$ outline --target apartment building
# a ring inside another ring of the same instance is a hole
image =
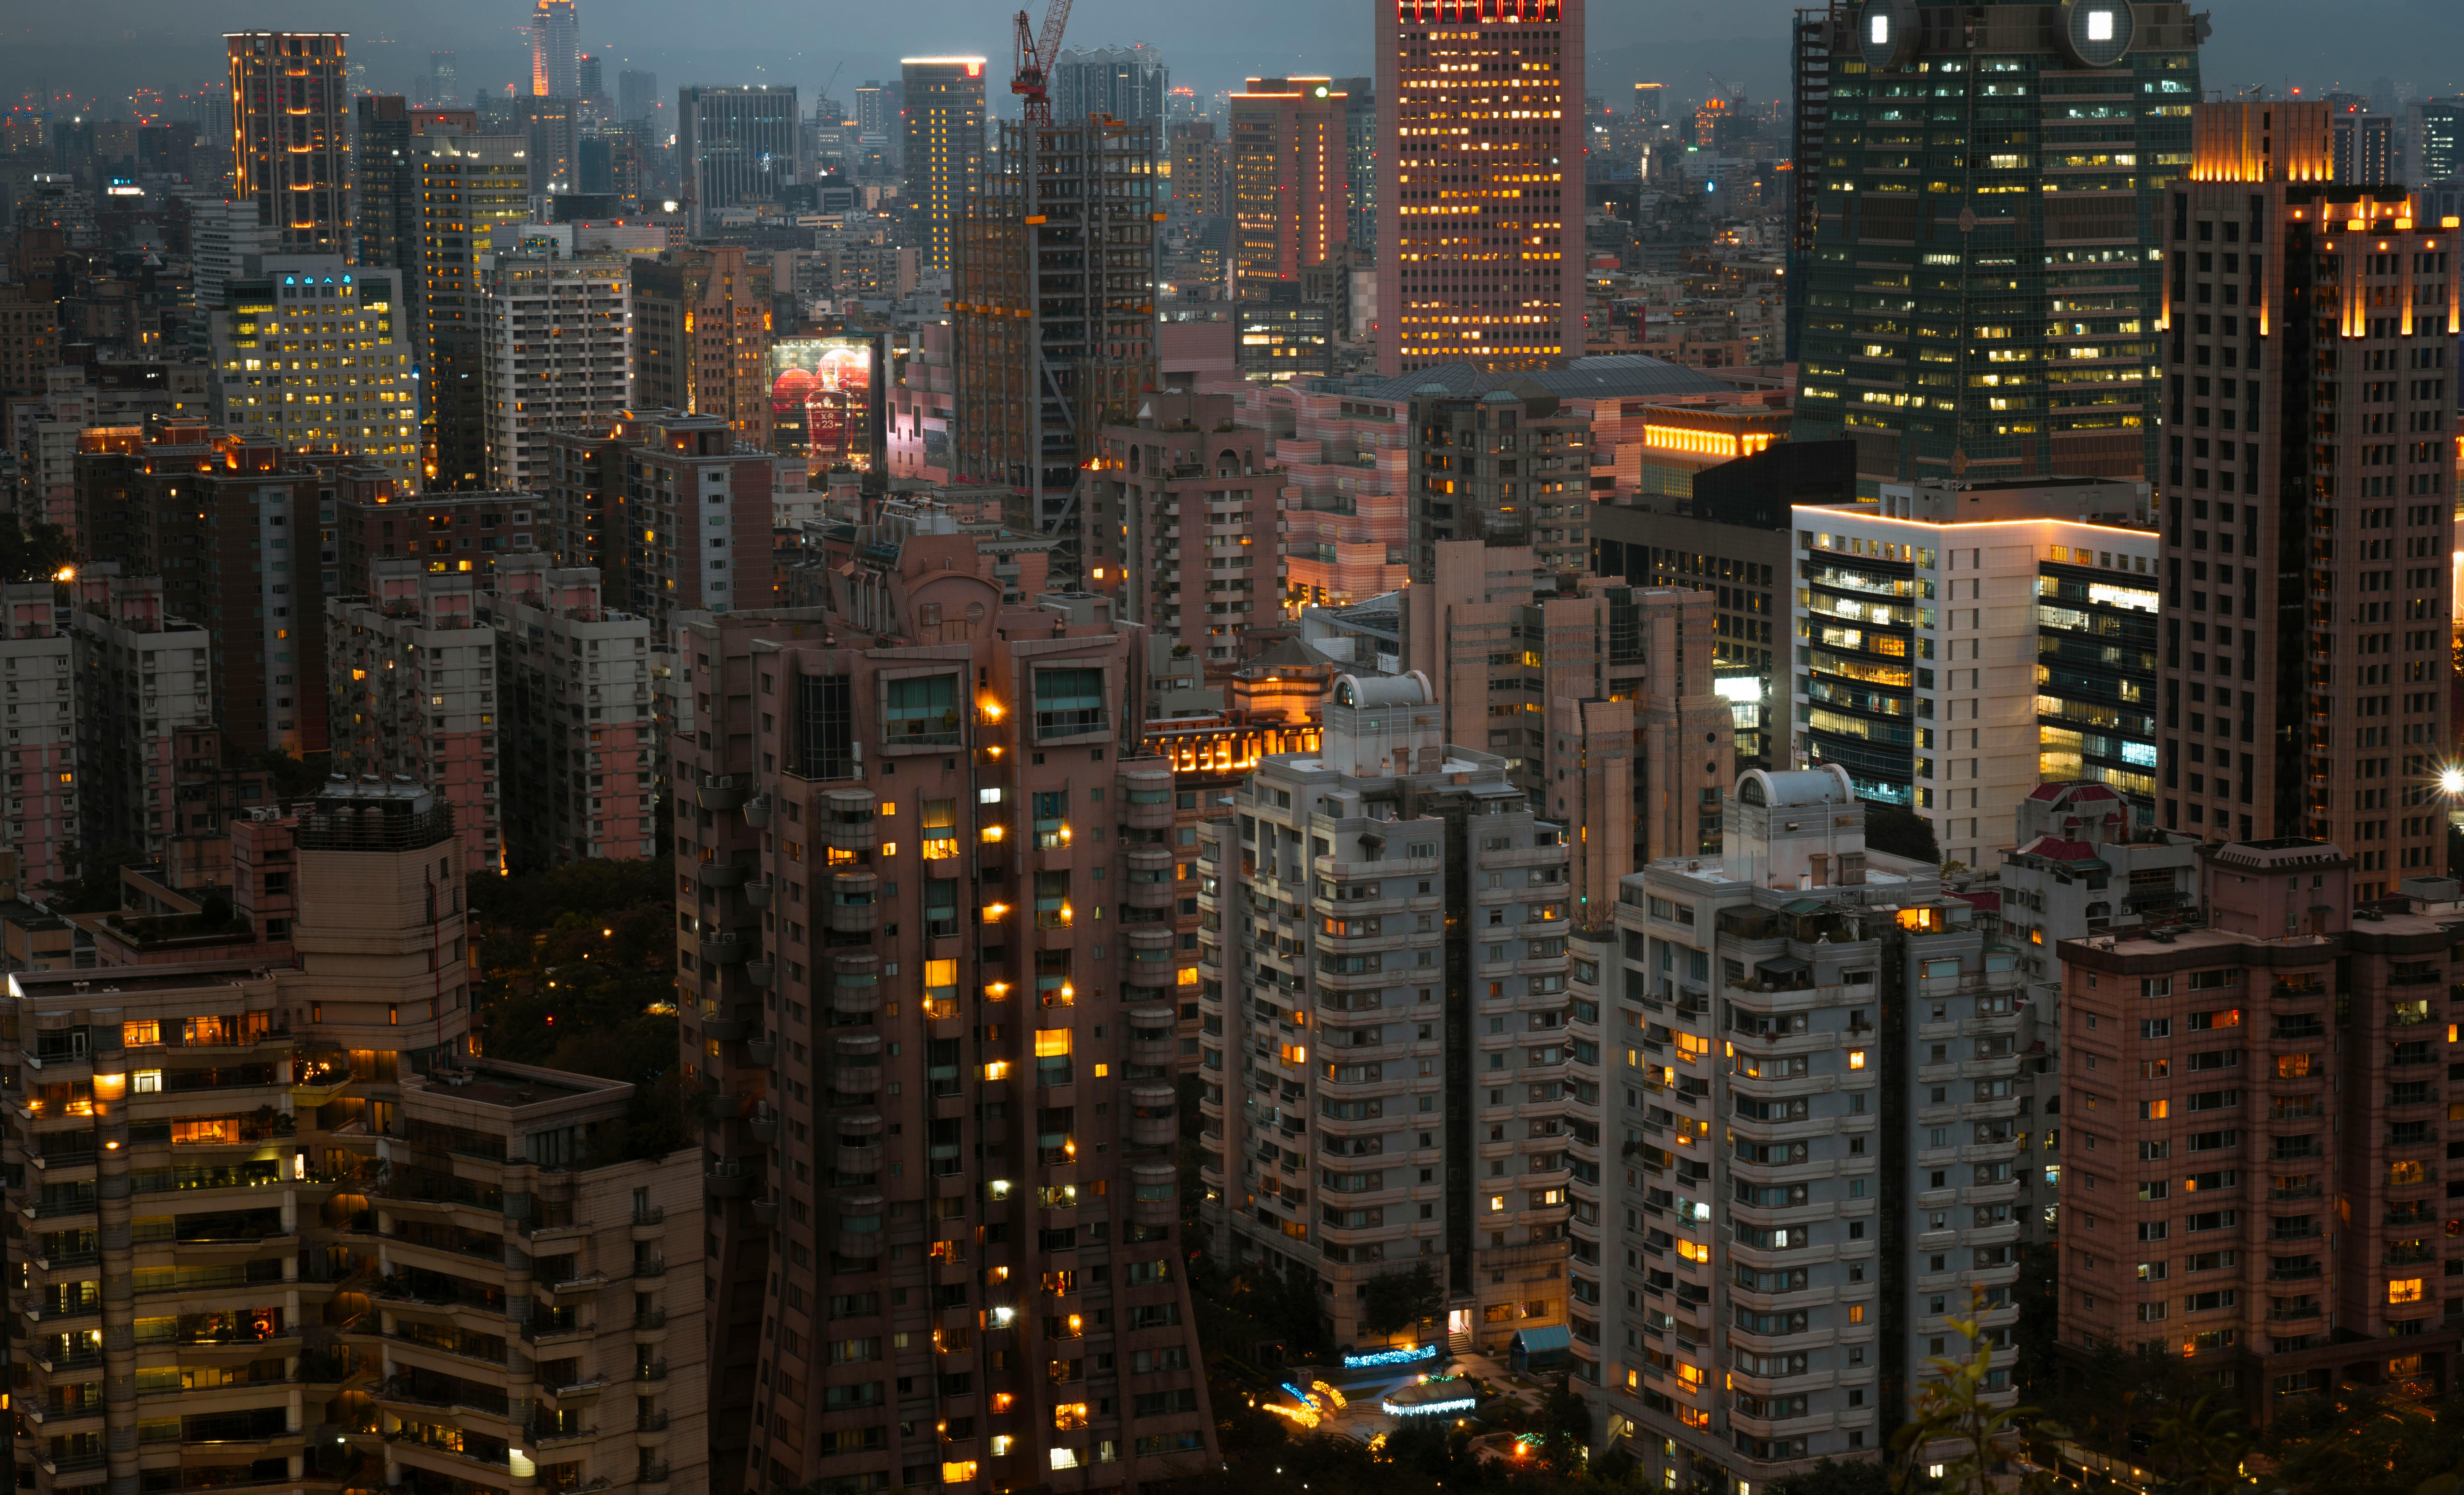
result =
[[[2464,1287],[2453,1273],[2437,1178],[2459,1128],[2439,1102],[2438,1065],[2454,1057],[2441,998],[2463,974],[2453,963],[2464,914],[2444,882],[2434,902],[2411,896],[2355,907],[2356,860],[2332,843],[2281,838],[2202,845],[2198,892],[2208,924],[2173,934],[2109,934],[2061,944],[2067,1056],[2062,1082],[2064,1187],[2058,1352],[2077,1362],[2101,1342],[2183,1358],[2189,1375],[2263,1426],[2308,1396],[2357,1382],[2425,1399],[2453,1394],[2453,1367],[2464,1329]]]
[[[772,416],[768,367],[773,330],[773,276],[767,265],[752,265],[739,246],[665,252],[656,259],[635,258],[630,266],[633,328],[633,399],[644,411],[666,410],[716,419],[746,447],[768,450]]]
[[[400,491],[390,486],[344,482],[338,484],[332,549],[337,553],[335,594],[359,597],[372,592],[376,564],[387,558],[415,560],[428,571],[473,576],[483,591],[499,561],[511,554],[544,548],[551,540],[551,516],[540,494],[530,491]]]
[[[2153,793],[2156,737],[2154,693],[2160,546],[2141,482],[2055,478],[2035,481],[1937,480],[1884,484],[1878,503],[1796,509],[1792,632],[1803,653],[1791,686],[1794,762],[1843,766],[1866,800],[1910,808],[1932,823],[1944,858],[1976,868],[2013,840],[2011,809],[2046,776],[2095,778],[2138,796]]]
[[[77,798],[77,683],[72,634],[60,626],[54,583],[43,581],[0,585],[0,604],[7,611],[7,636],[0,643],[0,688],[6,688],[7,846],[14,858],[16,882],[26,890],[71,875],[67,853],[81,844]]]
[[[1557,397],[1541,389],[1494,388],[1474,396],[1421,390],[1411,395],[1412,438],[1408,491],[1414,495],[1408,561],[1416,583],[1432,575],[1437,542],[1458,539],[1531,547],[1543,566],[1557,574],[1587,570],[1590,554],[1587,522],[1589,511],[1590,415],[1563,407]]]
[[[0,1155],[38,1182],[18,1205],[27,1221],[26,1292],[14,1301],[28,1487],[54,1492],[95,1483],[377,1484],[440,1492],[524,1481],[633,1490],[704,1490],[700,1303],[685,1267],[698,1257],[698,1193],[691,1154],[627,1157],[628,1086],[470,1055],[459,853],[447,806],[419,785],[339,783],[288,816],[263,812],[276,833],[255,847],[297,878],[297,965],[270,968],[262,956],[11,976],[24,1020],[5,1057],[27,1077],[0,1136]]]
[[[489,487],[482,259],[508,242],[529,217],[532,175],[528,136],[478,134],[474,117],[440,113],[416,119],[409,178],[418,186],[420,250],[413,298],[418,313],[424,487],[466,490]]]
[[[404,283],[407,271],[371,269],[338,254],[265,256],[253,272],[227,280],[219,304],[200,309],[206,319],[215,373],[213,417],[218,425],[242,440],[270,443],[288,451],[349,453],[382,468],[407,487],[420,473],[420,383],[414,376],[414,333]]]
[[[1074,596],[1009,605],[969,535],[927,533],[861,547],[824,608],[689,617],[676,630],[675,782],[685,1075],[713,1095],[704,1134],[716,1249],[707,1286],[721,1400],[719,1466],[742,1460],[747,1482],[798,1484],[826,1472],[868,1486],[1032,1483],[1068,1490],[1112,1489],[1200,1467],[1214,1456],[1177,1240],[1172,788],[1165,763],[1133,757],[1145,698],[1144,630],[1111,620],[1106,600]],[[826,1298],[801,1286],[827,1269]]]
[[[2329,840],[2354,856],[2356,894],[2374,898],[2443,863],[2446,829],[2434,780],[2449,736],[2455,396],[2446,368],[2458,325],[2456,232],[2394,187],[2329,186],[2323,103],[2198,104],[2193,170],[2167,190],[2163,360],[2167,419],[2159,473],[2164,540],[2160,819],[2209,840]]]
[[[1625,1159],[1574,1185],[1574,1351],[1585,1390],[1653,1482],[1741,1492],[1826,1458],[1852,1458],[1884,1449],[1932,1355],[1968,1352],[1947,1319],[1969,1314],[1971,1290],[1984,1290],[1995,1351],[1986,1391],[2007,1402],[2017,1248],[2034,1198],[2024,1178],[2036,1143],[2019,1090],[2031,1036],[2016,955],[1981,932],[1969,904],[1942,892],[1935,868],[1867,850],[1854,782],[1830,764],[1813,771],[1742,774],[1726,807],[1722,854],[1660,860],[1624,881],[1612,930],[1595,930],[1575,946],[1575,1015],[1597,1008],[1604,1124],[1623,1136]]]
[[[611,601],[650,618],[662,637],[677,613],[703,610],[715,612],[768,606],[774,586],[773,520],[781,460],[757,450],[717,415],[651,411],[628,413],[605,432],[550,432],[546,503],[555,523],[552,550],[561,564],[598,567]],[[791,471],[801,473],[803,458],[790,458]]]
[[[549,429],[604,429],[629,407],[632,389],[629,256],[614,253],[575,253],[570,226],[529,226],[516,231],[524,235],[517,247],[497,253],[479,270],[483,319],[483,397],[486,408],[489,483],[497,490],[538,492],[547,481],[547,453],[539,437]]]
[[[1337,1342],[1361,1341],[1360,1300],[1373,1277],[1429,1264],[1446,1284],[1449,1343],[1501,1353],[1518,1330],[1566,1324],[1567,1132],[1597,1097],[1568,1081],[1566,1033],[1567,829],[1542,816],[1497,756],[1446,741],[1425,678],[1342,676],[1326,704],[1318,751],[1264,757],[1229,812],[1199,830],[1198,893],[1206,927],[1199,956],[1201,1222],[1221,1260],[1275,1265],[1320,1282]]]
[[[333,769],[345,778],[410,779],[431,787],[451,808],[455,831],[465,848],[483,865],[497,865],[502,845],[497,773],[500,706],[496,637],[478,614],[480,599],[473,574],[456,572],[430,573],[423,560],[397,556],[373,561],[367,594],[326,599],[326,673]]]
[[[215,721],[209,664],[210,637],[205,628],[166,612],[162,579],[121,577],[115,564],[104,562],[81,570],[72,589],[66,625],[73,643],[77,681],[71,691],[77,738],[78,828],[89,846],[127,846],[151,858],[163,856],[180,822],[177,804],[179,742],[184,734],[210,729]]]
[[[1087,577],[1089,589],[1117,598],[1123,618],[1145,626],[1210,665],[1224,667],[1250,656],[1249,630],[1281,623],[1285,585],[1282,536],[1286,488],[1265,431],[1233,426],[1233,403],[1229,396],[1165,392],[1148,396],[1133,422],[1105,427],[1097,438],[1103,468],[1088,479]]]
[[[556,567],[546,556],[535,553],[507,559],[497,568],[495,591],[480,601],[480,618],[495,634],[504,729],[505,838],[509,860],[524,869],[585,858],[631,859],[655,853],[653,808],[655,775],[650,620],[605,605],[596,570]]]

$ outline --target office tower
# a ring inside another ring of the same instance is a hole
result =
[[[604,430],[630,406],[630,259],[618,253],[570,253],[571,231],[529,237],[481,270],[484,385],[490,485],[500,490],[545,491],[548,460],[540,437],[551,429]]]
[[[1826,178],[1824,148],[1829,130],[1833,55],[1845,47],[1839,31],[1848,14],[1835,4],[1819,8],[1798,8],[1793,14],[1791,40],[1792,81],[1791,151],[1788,181],[1790,230],[1786,269],[1787,295],[1786,357],[1793,361],[1799,357],[1806,306],[1806,286],[1820,217],[1821,185]],[[1637,83],[1637,113],[1656,121],[1660,118],[1663,84]]]
[[[651,618],[654,632],[664,637],[675,614],[702,609],[717,613],[769,606],[772,589],[772,505],[781,460],[748,445],[715,415],[681,415],[653,409],[616,420],[609,429],[550,431],[546,491],[560,564],[598,568],[610,604]]]
[[[1063,49],[1050,70],[1048,88],[1055,121],[1075,122],[1095,116],[1153,125],[1158,140],[1164,135],[1171,69],[1155,48],[1141,42],[1128,47]]]
[[[1881,1450],[1952,1317],[1969,1313],[1972,1289],[1987,1293],[1986,1325],[1998,1345],[2013,1320],[2021,1193],[2014,1176],[2034,1158],[2018,1090],[2031,1031],[2014,954],[1980,931],[1969,903],[1942,892],[1935,868],[1867,850],[1855,789],[1838,768],[1741,776],[1725,810],[1724,854],[1657,861],[1625,885],[1613,930],[1587,931],[1575,941],[1574,1014],[1593,1011],[1640,1050],[1639,1067],[1600,1073],[1605,1130],[1636,1139],[1622,1163],[1575,1179],[1573,1298],[1598,1307],[1573,1335],[1585,1395],[1630,1428],[1625,1444],[1655,1484],[1757,1489],[1793,1464]],[[2014,1350],[1995,1348],[1986,1390],[2001,1402]]]
[[[362,95],[357,100],[357,137],[354,143],[355,189],[355,252],[359,265],[415,270],[418,242],[418,203],[411,148],[412,114],[401,96]]]
[[[767,357],[772,340],[772,275],[769,267],[749,264],[743,248],[728,247],[668,251],[656,259],[635,258],[631,265],[634,400],[644,411],[671,411],[716,418],[744,446],[767,450],[772,436]]]
[[[342,33],[226,33],[231,84],[235,196],[254,203],[259,224],[275,230],[277,249],[290,253],[345,254],[350,249],[348,100],[351,93]]]
[[[1792,629],[1800,660],[1791,686],[1794,762],[1837,765],[1866,801],[1910,808],[1932,824],[1943,859],[1977,868],[2012,841],[2012,808],[2041,778],[2093,778],[2143,798],[2155,790],[2154,655],[2160,549],[2142,484],[2105,479],[1884,483],[1879,503],[1796,510]],[[1995,597],[2035,597],[2033,606],[1982,605]]]
[[[2191,176],[2168,190],[2162,237],[2168,275],[2161,340],[2167,420],[2160,485],[2164,539],[2161,823],[2213,841],[2307,836],[2349,849],[2358,896],[2374,897],[2444,864],[2445,821],[2436,781],[2448,741],[2450,574],[2453,523],[2451,353],[2457,315],[2455,231],[2423,217],[2400,189],[2330,187],[2322,105],[2202,105]]]
[[[1214,1457],[1177,1229],[1173,885],[1135,878],[1172,861],[1169,765],[1136,754],[1147,675],[1144,630],[1110,621],[1102,603],[1009,604],[975,535],[874,533],[823,608],[684,621],[675,632],[681,1042],[687,1087],[707,1091],[713,1352],[721,1361],[714,1425],[750,1429],[751,1443],[715,1450],[722,1474],[740,1453],[748,1483],[801,1484],[823,1474],[872,1484],[1001,1484],[1050,1480],[1160,1482]],[[881,1439],[837,1440],[836,1409],[891,1404],[891,1388],[915,1418],[884,1424]],[[828,1333],[770,1339],[757,1327],[826,1313]]]
[[[533,190],[540,194],[578,192],[583,121],[582,101],[562,95],[514,100],[515,126],[525,135]]]
[[[1452,1344],[1500,1352],[1516,1328],[1565,1323],[1567,1048],[1562,1024],[1567,933],[1565,828],[1541,817],[1492,754],[1446,741],[1420,677],[1343,677],[1326,702],[1320,752],[1266,756],[1224,817],[1200,827],[1197,890],[1210,929],[1199,948],[1202,1220],[1214,1254],[1236,1267],[1264,1265],[1332,1285],[1324,1304],[1338,1342],[1361,1341],[1359,1289],[1378,1275],[1431,1265],[1444,1285]]]
[[[1711,597],[1672,586],[1638,589],[1591,578],[1551,578],[1526,546],[1439,542],[1432,571],[1399,597],[1397,669],[1425,678],[1446,739],[1479,742],[1502,760],[1503,773],[1544,814],[1585,827],[1568,852],[1574,917],[1596,923],[1616,899],[1618,880],[1652,859],[1717,848],[1721,795],[1732,778],[1732,711],[1714,691]]]
[[[791,86],[690,86],[679,91],[676,147],[695,225],[712,210],[745,203],[776,201],[784,187],[803,181],[798,90]]]
[[[1418,498],[1411,519],[1409,563],[1418,582],[1432,574],[1438,542],[1459,539],[1530,547],[1544,569],[1566,575],[1588,569],[1588,478],[1591,448],[1591,412],[1566,407],[1542,386],[1463,395],[1413,394],[1409,489]]]
[[[365,594],[330,596],[325,600],[330,736],[333,772],[346,779],[396,781],[397,776],[423,783],[448,806],[460,844],[482,867],[501,867],[497,759],[500,717],[506,716],[495,633],[477,616],[480,578],[471,572],[430,571],[426,559],[404,555],[372,561]]]
[[[471,1054],[461,894],[468,863],[434,795],[415,784],[331,784],[308,807],[259,810],[232,825],[224,853],[235,912],[278,883],[295,917],[249,916],[260,934],[279,924],[278,958],[238,942],[200,951],[194,915],[125,916],[105,944],[146,963],[113,971],[21,972],[12,990],[32,1021],[7,1040],[5,1061],[35,1076],[23,1100],[48,1168],[28,1198],[31,1291],[11,1308],[29,1348],[20,1388],[63,1440],[52,1460],[136,1465],[144,1427],[175,1423],[203,1449],[187,1465],[226,1484],[284,1477],[440,1485],[473,1462],[627,1492],[703,1487],[703,1335],[697,1277],[700,1187],[692,1153],[636,1154],[627,1132],[633,1086]],[[348,1399],[359,1410],[315,1430],[297,1425],[297,1397]],[[103,1281],[146,1283],[134,1299],[103,1295]],[[123,1399],[95,1390],[113,1375],[131,1390]]]
[[[498,563],[494,591],[481,599],[481,619],[496,630],[500,703],[514,733],[503,753],[505,846],[512,865],[534,869],[583,859],[633,859],[656,852],[651,806],[655,774],[649,618],[604,606],[597,570],[557,567],[550,557],[535,553],[506,558]]]
[[[1087,561],[1089,589],[1116,596],[1122,618],[1146,627],[1214,669],[1228,669],[1253,655],[1250,629],[1281,625],[1282,475],[1272,456],[1272,437],[1256,428],[1236,428],[1230,396],[1169,391],[1151,395],[1139,405],[1134,420],[1103,428],[1097,449],[1124,462],[1090,477]]]
[[[1583,353],[1582,135],[1585,0],[1517,0],[1483,10],[1493,19],[1465,20],[1466,7],[1412,0],[1377,11],[1378,208],[1379,373],[1390,377],[1437,363],[1470,360],[1493,368],[1540,366]]]
[[[528,219],[532,185],[527,136],[460,133],[454,121],[424,121],[426,131],[412,139],[412,158],[419,181],[422,257],[415,292],[417,353],[422,374],[425,488],[473,489],[486,486],[488,470],[483,338],[484,297],[479,260],[501,247],[498,235],[513,232]]]
[[[211,729],[214,720],[207,629],[165,611],[164,583],[157,577],[122,577],[115,564],[104,562],[84,566],[75,582],[67,623],[74,645],[78,830],[88,846],[125,846],[159,860],[181,824],[182,806],[176,799],[175,743],[183,734]]]
[[[2398,165],[2394,117],[2369,111],[2365,104],[2353,103],[2331,108],[2329,119],[2333,182],[2343,185],[2402,186],[2405,175]]]
[[[2407,123],[2400,178],[2417,187],[2464,181],[2464,96],[2415,100],[2406,105]]]
[[[1883,0],[1866,0],[1832,37],[1821,186],[1823,204],[1808,271],[1796,431],[1801,440],[1854,438],[1865,483],[1936,476],[2020,479],[2051,474],[2143,477],[2152,469],[2158,423],[2145,332],[2161,316],[2160,263],[2140,247],[2155,243],[2160,194],[2190,149],[2187,107],[2199,97],[2197,24],[2187,4],[2085,0],[2064,11],[2067,29],[2047,26],[2043,6],[1993,2],[1953,33],[1929,32]],[[2035,107],[1996,99],[2044,97],[2056,85],[2081,109],[2105,109],[2076,123],[2047,118],[2039,149],[1963,152],[1949,143],[1998,113],[2016,121],[2035,121]],[[1946,155],[1918,161],[1893,115],[1920,93],[1962,121],[1938,126]],[[1915,307],[1859,307],[1854,289],[1878,274],[1910,276]],[[2123,100],[2167,100],[2120,114]]]
[[[625,69],[618,76],[618,112],[620,121],[627,123],[649,121],[653,117],[659,99],[656,74],[646,70]]]
[[[0,670],[18,689],[16,715],[3,760],[11,775],[5,845],[14,863],[12,876],[21,890],[72,877],[68,852],[82,844],[77,810],[77,672],[74,667],[72,635],[60,627],[54,582],[47,580],[0,585],[0,603],[7,612],[7,636],[0,640]]]
[[[440,106],[462,106],[465,102],[458,80],[458,66],[455,53],[441,51],[429,53],[426,103]]]
[[[997,165],[966,206],[959,227],[952,307],[957,476],[1011,491],[1004,522],[1021,533],[1056,536],[1077,548],[1079,468],[1101,427],[1127,422],[1155,381],[1155,129],[1147,123],[1003,123]],[[910,87],[910,124],[914,126],[917,88]]]
[[[581,97],[578,19],[575,0],[536,0],[531,25],[531,94],[535,97],[549,97],[569,99]]]
[[[1342,99],[1344,118],[1344,175],[1348,199],[1345,239],[1354,264],[1373,264],[1376,243],[1377,117],[1375,77],[1361,77],[1332,78],[1330,88]]]
[[[419,472],[418,395],[411,322],[399,294],[411,272],[356,268],[340,254],[278,255],[263,256],[261,274],[228,280],[219,306],[207,314],[212,359],[219,375],[214,397],[216,422],[240,441],[273,443],[288,452],[325,451],[361,456],[408,485]]]
[[[191,209],[192,283],[198,328],[209,338],[209,324],[212,312],[223,304],[226,286],[234,278],[249,274],[248,257],[278,253],[278,232],[273,226],[259,223],[255,204],[244,201],[200,204]]]
[[[918,57],[902,59],[902,210],[908,214],[911,242],[922,252],[927,271],[952,271],[955,236],[959,219],[973,209],[986,165],[984,58],[979,57]]]
[[[1228,169],[1231,206],[1236,224],[1235,264],[1242,294],[1266,295],[1266,286],[1251,283],[1283,280],[1297,288],[1303,269],[1342,258],[1349,217],[1345,104],[1326,77],[1250,77],[1246,89],[1230,97]]]
[[[889,139],[900,134],[897,113],[890,93],[878,79],[867,79],[854,90],[854,119],[860,136]]]
[[[2464,915],[2446,882],[2437,902],[2401,897],[2354,912],[2364,872],[2336,844],[2284,836],[2203,847],[2199,883],[2208,927],[2176,936],[2119,934],[2067,941],[2059,948],[2067,1062],[2062,1067],[2063,1276],[2056,1353],[2078,1365],[2097,1342],[2179,1359],[2183,1379],[2263,1427],[2314,1395],[2364,1377],[2411,1396],[2434,1396],[2440,1349],[2455,1335],[2455,1279],[2442,1274],[2441,1166],[2460,1129],[2441,1101],[2437,1066],[2448,1055],[2439,996]]]
[[[605,99],[603,60],[599,55],[584,54],[578,58],[577,89],[576,98],[583,100],[597,100]]]
[[[1198,218],[1228,215],[1229,204],[1226,143],[1219,138],[1215,121],[1190,118],[1174,121],[1169,127],[1168,148],[1172,165],[1170,209],[1184,225]]]

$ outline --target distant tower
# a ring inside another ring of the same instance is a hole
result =
[[[427,103],[442,105],[453,103],[460,98],[456,54],[448,50],[430,53]]]
[[[346,98],[349,92],[342,33],[226,33],[231,71],[237,196],[256,203],[259,223],[277,231],[279,251],[343,254],[348,249]]]
[[[578,20],[575,0],[537,0],[532,20],[533,96],[569,99],[578,97],[580,83],[579,71]]]
[[[621,121],[629,122],[651,119],[658,100],[657,74],[642,70],[627,69],[620,73],[618,82],[618,114]]]
[[[605,95],[602,60],[598,55],[584,54],[579,57],[578,83],[578,98],[591,99],[603,99]]]

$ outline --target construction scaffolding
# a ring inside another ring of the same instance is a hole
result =
[[[1048,126],[1004,121],[980,191],[961,214],[956,242],[952,324],[956,384],[955,459],[958,480],[1007,487],[1006,523],[1014,529],[1060,538],[1066,550],[1081,554],[1078,494],[1082,470],[1096,458],[1093,433],[1106,424],[1130,420],[1156,376],[1154,290],[1156,275],[1155,126],[1092,116]]]

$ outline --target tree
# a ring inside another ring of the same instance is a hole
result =
[[[74,548],[61,527],[38,522],[27,527],[13,515],[0,515],[0,582],[20,583],[53,580],[75,560]]]
[[[1441,1313],[1444,1303],[1443,1287],[1431,1264],[1423,1260],[1412,1269],[1383,1272],[1367,1283],[1359,1318],[1362,1333],[1386,1340]]]
[[[1890,1495],[1890,1476],[1884,1465],[1878,1461],[1839,1462],[1825,1456],[1810,1469],[1774,1480],[1769,1487],[1768,1495]]]
[[[2053,1477],[2046,1469],[2035,1469],[2013,1482],[2007,1476],[2011,1456],[2019,1449],[2021,1427],[2035,1416],[2035,1408],[1996,1405],[1988,1398],[1993,1347],[1981,1325],[1987,1304],[1982,1288],[1971,1293],[1970,1318],[1947,1320],[1947,1328],[1968,1339],[1972,1350],[1965,1361],[1937,1356],[1926,1361],[1933,1371],[1913,1398],[1912,1417],[1893,1437],[1892,1448],[1901,1464],[1900,1484],[1903,1489],[1919,1489],[1919,1468],[1937,1463],[1942,1471],[1930,1486],[1945,1495],[2053,1495]]]
[[[141,848],[122,844],[84,851],[75,847],[63,848],[63,860],[73,874],[73,881],[48,883],[47,904],[55,913],[110,912],[122,907],[119,873],[123,867],[143,865],[145,858]]]
[[[1572,1390],[1569,1376],[1561,1376],[1546,1395],[1535,1430],[1541,1435],[1541,1456],[1549,1468],[1563,1479],[1579,1478],[1587,1465],[1594,1429],[1589,1406],[1582,1396]]]
[[[1932,823],[1906,806],[1869,802],[1866,810],[1865,838],[1868,848],[1924,863],[1939,863],[1940,853]]]

